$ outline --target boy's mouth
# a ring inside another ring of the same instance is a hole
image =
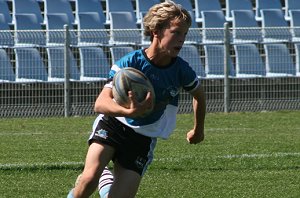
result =
[[[179,45],[178,47],[174,47],[174,48],[176,51],[180,51],[181,49],[181,47]]]

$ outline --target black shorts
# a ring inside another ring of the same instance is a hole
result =
[[[95,121],[92,133],[89,139],[89,144],[96,142],[100,144],[104,144],[109,145],[115,148],[115,154],[112,161],[116,161],[125,168],[136,172],[143,175],[146,170],[148,166],[152,161],[153,157],[153,153],[156,143],[156,138],[148,137],[137,133],[131,128],[122,123],[113,117],[100,115]]]

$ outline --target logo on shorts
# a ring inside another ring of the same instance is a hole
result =
[[[107,139],[108,135],[106,134],[109,133],[105,130],[101,129],[97,131],[96,131],[95,135],[101,138],[106,139]]]
[[[137,156],[137,160],[136,158],[135,163],[138,169],[143,169],[146,164],[146,161],[148,161],[144,158],[139,156],[138,158]]]

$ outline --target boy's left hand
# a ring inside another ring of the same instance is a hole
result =
[[[204,133],[203,131],[199,132],[197,132],[194,129],[190,130],[187,134],[187,138],[186,138],[189,143],[192,144],[197,144],[204,140]]]

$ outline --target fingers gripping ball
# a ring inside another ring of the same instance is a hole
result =
[[[116,102],[120,105],[125,107],[129,107],[129,104],[128,91],[132,91],[137,101],[140,102],[144,101],[146,97],[148,92],[151,92],[152,100],[152,104],[154,104],[155,99],[155,95],[153,87],[151,83],[147,77],[140,71],[131,67],[127,67],[120,70],[116,73],[113,79],[113,86],[112,88],[113,96]]]

